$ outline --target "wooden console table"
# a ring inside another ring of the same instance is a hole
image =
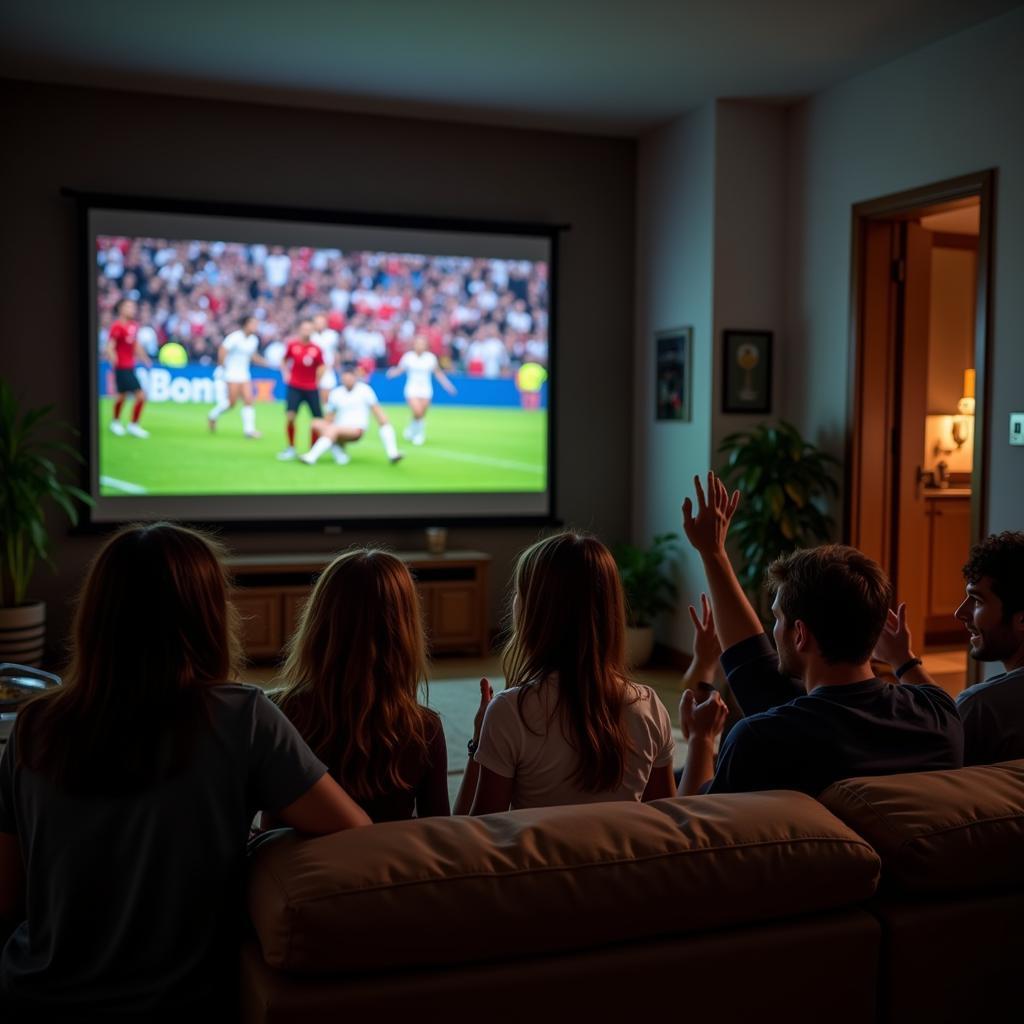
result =
[[[409,567],[419,591],[429,646],[432,653],[471,652],[485,657],[489,652],[489,630],[487,574],[491,556],[482,552],[453,550],[437,555],[424,552],[394,552]],[[252,660],[278,659],[299,618],[317,575],[337,556],[333,554],[241,555],[226,560],[234,580],[233,601],[242,616],[244,653]]]

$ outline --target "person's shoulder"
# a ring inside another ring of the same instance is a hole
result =
[[[271,703],[263,689],[256,685],[233,682],[224,682],[207,686],[205,693],[214,706],[222,708],[226,713],[241,713],[248,709],[252,709],[264,703]]]
[[[926,705],[931,708],[938,706],[948,712],[956,714],[957,706],[955,699],[942,688],[934,684],[885,684],[896,686],[899,693],[910,704],[916,707]]]
[[[662,703],[656,691],[649,685],[627,679],[625,681],[627,689],[627,697],[626,704],[627,708],[631,707],[639,711],[644,712],[655,709]]]
[[[1024,672],[1014,672],[1012,673],[1003,673],[968,687],[959,694],[956,700],[957,707],[962,710],[978,704],[984,704],[1001,695],[1006,690],[1006,684],[1016,681],[1024,688]]]

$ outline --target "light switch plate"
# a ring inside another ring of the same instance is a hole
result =
[[[1018,412],[1016,413],[1010,413],[1009,438],[1009,443],[1012,445],[1024,446],[1024,412]]]

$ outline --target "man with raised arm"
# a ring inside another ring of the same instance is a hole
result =
[[[890,582],[876,563],[855,549],[834,545],[796,551],[773,562],[767,580],[773,590],[774,648],[738,581],[725,550],[728,527],[741,498],[738,492],[730,496],[721,480],[709,472],[706,494],[699,478],[695,478],[696,507],[689,497],[683,504],[683,530],[704,564],[715,624],[723,651],[721,662],[745,716],[731,730],[714,765],[713,745],[727,713],[717,692],[699,704],[692,698],[683,705],[683,718],[691,739],[679,795],[792,788],[815,796],[835,781],[848,777],[958,768],[963,762],[963,732],[953,699],[910,666],[899,665],[906,682],[919,677],[920,685],[889,684],[873,676],[871,653],[895,633]]]

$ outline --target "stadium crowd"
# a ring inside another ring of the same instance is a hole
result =
[[[321,314],[341,338],[341,358],[382,370],[395,365],[421,333],[446,369],[488,377],[511,376],[525,361],[548,365],[548,281],[546,264],[532,261],[379,253],[235,243],[100,236],[97,242],[97,296],[100,351],[104,348],[117,303],[124,297],[136,300],[139,311],[138,340],[152,357],[167,343],[179,343],[192,364],[215,365],[219,343],[248,313],[257,317],[261,353],[271,365],[278,365],[300,319]]]

